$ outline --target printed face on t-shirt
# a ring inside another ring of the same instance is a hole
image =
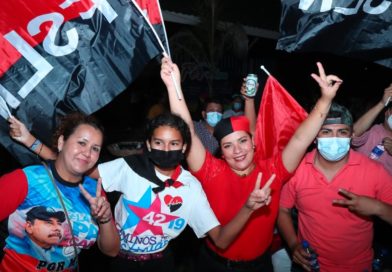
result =
[[[50,218],[46,220],[36,219],[32,220],[32,222],[28,221],[26,222],[26,226],[25,228],[31,240],[41,247],[47,249],[54,245],[58,245],[62,239],[64,234],[64,229],[63,231],[62,223],[56,218]]]

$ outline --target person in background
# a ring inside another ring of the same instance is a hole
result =
[[[355,150],[367,156],[369,156],[374,147],[380,144],[383,145],[385,150],[377,160],[384,165],[388,172],[392,175],[392,101],[388,101],[392,98],[392,83],[384,91],[383,97],[378,103],[371,108],[354,123],[353,132],[352,145]],[[373,123],[377,117],[384,110],[384,122],[381,124],[376,124],[372,126]]]
[[[231,108],[224,111],[223,116],[223,118],[228,118],[234,116],[239,116],[244,115],[243,107],[244,103],[242,95],[238,94],[234,94],[232,97]]]
[[[216,247],[224,249],[233,241],[254,211],[255,211],[271,202],[269,184],[260,189],[261,176],[253,181],[253,189],[244,200],[241,208],[231,221],[222,226],[216,218],[198,181],[187,171],[181,167],[180,163],[190,144],[190,132],[186,123],[178,116],[168,113],[157,116],[146,124],[146,149],[144,153],[126,157],[100,164],[90,175],[96,177],[100,176],[105,191],[110,192],[115,191],[123,193],[115,206],[115,218],[120,238],[121,248],[119,254],[111,263],[111,271],[174,271],[174,259],[168,243],[176,237],[189,225],[199,238],[208,235]]]
[[[209,98],[205,100],[202,112],[201,113],[203,119],[198,122],[194,121],[195,130],[200,140],[206,149],[212,154],[216,156],[219,155],[219,145],[216,139],[213,135],[214,131],[214,128],[222,118],[223,106],[219,99]]]
[[[377,216],[392,224],[392,178],[381,164],[375,162],[362,154],[350,149],[353,123],[351,113],[344,107],[334,103],[329,110],[328,115],[316,138],[317,148],[306,155],[297,169],[294,175],[282,189],[278,222],[280,232],[291,250],[293,260],[299,267],[293,267],[293,271],[310,271],[309,254],[305,253],[300,241],[306,240],[317,253],[321,271],[329,272],[372,271],[373,252],[372,247],[373,225],[371,216]],[[298,234],[296,234],[291,217],[291,209],[295,206],[298,211]]]
[[[159,115],[164,113],[167,112],[168,112],[168,101],[167,94],[163,91],[159,91],[158,93],[157,91],[158,97],[158,99],[154,97],[152,98],[158,101],[152,105],[151,105],[147,111],[147,113],[146,117],[147,121],[153,119]]]
[[[275,223],[278,212],[279,199],[281,187],[294,171],[319,130],[325,118],[331,103],[342,81],[335,76],[325,74],[322,64],[318,63],[319,75],[311,74],[321,88],[322,95],[313,111],[309,114],[307,118],[298,128],[283,151],[272,158],[267,160],[262,160],[255,151],[248,120],[245,116],[239,116],[223,119],[215,128],[214,134],[220,144],[222,155],[222,159],[215,158],[206,150],[196,135],[191,117],[184,99],[178,100],[177,91],[181,93],[180,82],[180,73],[178,67],[166,56],[162,61],[161,76],[168,90],[170,106],[172,112],[180,115],[190,127],[192,142],[187,158],[188,165],[193,174],[200,180],[211,206],[220,222],[224,224],[230,221],[242,207],[243,203],[254,188],[254,180],[261,171],[264,184],[271,176],[276,177],[271,185],[272,195],[271,204],[260,209],[252,214],[246,225],[232,244],[225,249],[218,248],[211,240],[206,239],[206,246],[202,247],[199,258],[198,271],[272,271],[271,262],[268,250],[272,240]],[[174,76],[176,84],[172,83]]]
[[[101,182],[84,175],[94,167],[98,160],[103,140],[103,129],[95,118],[78,113],[74,113],[64,117],[55,134],[55,145],[58,151],[57,158],[48,165],[35,165],[16,170],[0,177],[0,221],[9,216],[8,228],[9,235],[6,241],[5,254],[0,266],[0,271],[75,271],[77,266],[77,255],[81,249],[88,248],[96,242],[103,253],[110,256],[116,256],[120,248],[120,240],[113,221],[109,203],[101,192]],[[50,255],[41,254],[32,248],[27,226],[30,221],[31,209],[41,206],[46,209],[64,213],[68,218],[63,225],[64,234],[59,244],[54,245]],[[37,139],[30,145],[30,149],[42,150],[42,145]],[[12,128],[10,134],[17,133]]]

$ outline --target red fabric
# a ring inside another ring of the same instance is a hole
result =
[[[272,241],[270,248],[270,253],[272,254],[281,249],[282,247],[282,239],[280,235],[278,234],[280,233],[274,233]]]
[[[61,262],[55,263],[57,262],[50,263],[42,262],[28,255],[20,254],[14,251],[9,249],[5,249],[5,254],[0,265],[0,271],[5,272],[29,272],[34,271],[41,272],[54,271],[71,272],[75,270],[69,269],[64,269],[64,264]]]
[[[286,145],[300,123],[307,117],[307,113],[273,76],[269,76],[265,86],[256,123],[255,140],[258,155],[265,159],[273,156],[282,150]]]
[[[335,176],[332,180],[328,181],[324,175],[314,166],[315,150],[305,156],[291,180],[283,187],[281,195],[280,206],[286,208],[291,208],[295,206],[298,210],[298,240],[307,240],[318,254],[321,271],[330,272],[346,272],[371,271],[372,254],[373,222],[368,218],[359,216],[345,208],[331,204],[333,199],[344,199],[338,192],[338,188],[344,188],[356,194],[372,197],[392,205],[392,178],[382,166],[357,152],[350,150],[348,162]]]
[[[233,172],[225,161],[213,157],[210,153],[206,152],[206,159],[201,169],[193,174],[199,179],[202,185],[212,209],[223,227],[232,220],[243,206],[254,188],[258,173],[263,172],[261,185],[262,187],[274,172],[277,176],[271,186],[271,191],[272,200],[270,205],[261,208],[253,213],[246,224],[237,237],[226,250],[222,250],[217,247],[207,239],[208,246],[218,254],[226,258],[233,260],[252,260],[266,252],[271,243],[276,219],[278,211],[280,192],[283,182],[290,177],[282,162],[282,154],[280,153],[273,158],[266,160],[261,160],[255,155],[256,168],[247,176],[242,177]]]
[[[230,117],[231,123],[234,132],[235,131],[244,131],[249,132],[249,120],[244,116],[232,116],[234,117]]]
[[[147,16],[151,24],[162,24],[162,20],[161,16],[160,9],[158,2],[157,1],[159,0],[135,0],[135,1],[139,6],[141,9]]]
[[[182,166],[178,165],[173,173],[172,172],[171,179],[171,180],[175,181],[171,184],[170,185],[169,180],[166,180],[165,183],[165,187],[169,187],[171,186],[175,188],[179,188],[179,187],[183,186],[183,183],[177,180],[179,176],[181,173],[181,167]]]
[[[4,175],[0,179],[0,222],[6,218],[17,209],[17,208],[24,200],[27,195],[28,190],[28,186],[26,177],[24,173],[21,169],[19,169]]]

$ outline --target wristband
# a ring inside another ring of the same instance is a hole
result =
[[[39,145],[43,144],[42,143],[39,139],[35,139],[35,140],[32,145],[31,145],[29,149],[33,151],[36,151]]]
[[[105,224],[111,221],[111,218],[104,220],[99,220],[98,223],[100,225]]]

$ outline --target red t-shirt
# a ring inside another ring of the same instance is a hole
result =
[[[294,206],[298,209],[298,217],[299,239],[308,241],[318,254],[319,263],[322,271],[340,272],[361,271],[371,270],[372,254],[373,223],[370,218],[361,217],[351,212],[346,208],[333,205],[331,200],[344,198],[338,192],[339,188],[344,188],[356,194],[368,196],[392,204],[392,178],[382,166],[357,152],[350,150],[348,162],[335,176],[331,181],[326,180],[325,176],[314,167],[315,150],[307,154],[297,169],[295,174],[283,188],[279,205],[288,209]]]
[[[239,211],[243,207],[254,188],[258,173],[263,172],[261,187],[266,183],[273,173],[277,175],[271,186],[271,192],[272,200],[269,206],[265,206],[254,212],[238,236],[226,250],[222,250],[218,248],[211,242],[207,240],[208,246],[217,253],[226,258],[233,260],[251,260],[263,254],[271,244],[276,217],[278,212],[280,191],[284,180],[288,179],[290,175],[284,166],[282,160],[282,154],[280,153],[274,158],[266,160],[260,160],[255,156],[256,168],[247,176],[241,177],[234,173],[225,161],[214,157],[207,151],[205,161],[202,167],[199,171],[193,173],[200,181],[206,194],[212,208],[221,224],[224,225],[231,221]]]

